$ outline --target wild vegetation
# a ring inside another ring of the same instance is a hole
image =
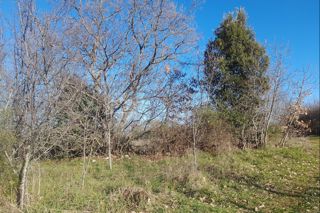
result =
[[[140,155],[133,155],[114,158],[113,171],[108,169],[104,157],[90,157],[88,169],[85,178],[82,171],[84,165],[81,158],[42,161],[33,164],[30,169],[27,212],[34,212],[157,212],[313,212],[319,212],[320,189],[318,168],[319,164],[319,136],[305,139],[291,139],[289,147],[242,151],[238,150],[214,156],[205,152],[198,152],[198,168],[195,172],[191,163],[193,160],[192,151],[181,157],[168,156],[164,157],[144,157]],[[9,203],[14,203],[15,195],[16,177],[6,174],[1,176],[2,185],[1,189],[6,195],[1,201],[2,207],[0,212],[15,212],[14,208]]]
[[[319,138],[309,136],[319,133],[319,105],[306,106],[304,100],[310,93],[308,71],[301,71],[302,78],[289,79],[284,48],[275,47],[268,55],[267,48],[257,41],[253,30],[248,25],[245,9],[237,9],[225,16],[203,54],[198,51],[199,38],[192,17],[196,7],[185,8],[171,0],[141,1],[100,0],[94,1],[54,1],[47,12],[40,11],[33,0],[16,0],[18,21],[1,27],[0,47],[0,212],[63,212],[67,211],[90,212],[228,212],[243,211],[280,212],[319,211]]]

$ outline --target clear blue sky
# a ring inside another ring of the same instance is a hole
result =
[[[249,17],[248,21],[250,26],[254,29],[258,41],[262,43],[275,44],[283,44],[289,46],[290,52],[288,60],[289,70],[292,74],[296,69],[302,69],[309,66],[313,81],[313,94],[307,99],[308,103],[319,99],[319,0],[206,0],[200,7],[196,14],[195,20],[197,25],[197,29],[201,36],[200,46],[203,51],[209,39],[213,37],[213,32],[219,25],[224,15],[228,12],[232,11],[236,8],[241,7],[245,8]],[[15,8],[15,0],[0,0],[0,14],[3,14],[10,19],[13,16]],[[48,9],[44,0],[37,0],[39,9]],[[192,0],[175,0],[177,3],[189,5]],[[297,79],[301,76],[296,76]]]
[[[302,69],[309,66],[312,74],[313,95],[307,98],[308,103],[319,99],[319,0],[207,0],[202,4],[195,17],[199,33],[202,35],[201,48],[204,49],[208,40],[213,37],[213,32],[219,25],[224,15],[228,12],[232,11],[236,8],[240,7],[244,7],[249,17],[248,22],[251,28],[255,31],[257,39],[260,43],[277,44],[281,44],[288,45],[290,50],[288,60],[289,72],[293,73],[296,69]],[[177,0],[177,2],[185,2],[181,1]],[[298,79],[300,76],[296,76]]]

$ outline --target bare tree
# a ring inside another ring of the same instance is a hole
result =
[[[280,146],[284,146],[286,143],[289,135],[295,128],[303,127],[301,128],[306,129],[308,128],[308,124],[303,122],[304,121],[299,121],[300,114],[301,115],[306,114],[308,109],[303,106],[304,102],[304,100],[309,94],[310,96],[310,88],[308,88],[308,72],[305,70],[303,70],[302,75],[303,75],[301,80],[293,84],[295,88],[291,90],[293,91],[292,98],[287,107],[284,115],[282,115],[282,119],[285,127],[282,138],[278,144]]]
[[[13,155],[23,160],[19,176],[19,183],[17,197],[17,201],[19,208],[23,209],[26,202],[25,198],[27,187],[27,175],[31,161],[40,157],[48,151],[52,146],[50,138],[52,133],[53,121],[52,119],[58,110],[55,106],[61,93],[60,88],[64,83],[64,75],[61,75],[65,70],[70,60],[66,54],[62,54],[63,46],[61,41],[62,37],[56,31],[59,25],[59,20],[56,16],[46,15],[39,17],[36,12],[34,2],[31,0],[27,1],[17,1],[18,7],[19,23],[15,29],[14,34],[15,41],[14,48],[14,79],[13,90],[14,88],[13,102],[14,116],[16,128],[17,142]]]
[[[195,170],[197,170],[197,145],[198,143],[201,139],[201,123],[203,119],[201,113],[201,109],[204,105],[204,95],[205,87],[204,82],[201,81],[201,75],[200,77],[201,69],[203,69],[203,65],[200,61],[200,59],[198,59],[199,62],[197,63],[195,67],[196,69],[196,73],[195,78],[192,79],[191,86],[195,87],[193,93],[194,91],[192,102],[191,101],[193,111],[192,114],[192,140],[194,163],[193,161]]]
[[[268,139],[268,130],[271,122],[274,116],[276,108],[280,107],[279,104],[280,99],[283,98],[283,90],[286,85],[287,79],[286,74],[287,76],[285,60],[287,55],[287,48],[276,47],[273,49],[272,62],[273,62],[270,67],[268,71],[269,82],[270,84],[270,89],[266,96],[266,104],[262,110],[264,115],[264,119],[262,121],[262,140],[261,142],[263,146],[266,146]]]
[[[92,85],[102,107],[104,115],[100,119],[100,124],[103,130],[103,139],[108,149],[109,167],[112,168],[112,139],[115,132],[128,134],[132,129],[165,113],[165,104],[166,92],[173,84],[171,83],[172,77],[171,73],[179,72],[174,62],[178,62],[183,59],[183,56],[190,52],[195,42],[194,30],[190,25],[190,19],[171,1],[159,0],[150,2],[133,0],[128,2],[114,1],[79,2],[72,5],[77,15],[70,18],[71,27],[69,32],[74,38],[76,48],[79,52],[79,60],[87,79]]]

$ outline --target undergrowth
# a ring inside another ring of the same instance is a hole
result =
[[[119,158],[114,161],[114,169],[109,171],[106,159],[100,158],[91,158],[89,164],[87,172],[83,182],[83,163],[82,159],[49,160],[34,164],[29,174],[28,212],[178,212],[319,212],[319,198],[320,194],[319,177],[319,138],[314,137],[306,140],[294,140],[289,147],[279,148],[269,148],[258,150],[240,150],[214,156],[202,152],[198,152],[198,165],[196,171],[193,162],[193,157],[190,153],[182,157],[166,157],[156,160],[141,156],[132,156],[124,158]],[[7,200],[14,200],[8,192],[9,187],[1,187],[5,188]]]

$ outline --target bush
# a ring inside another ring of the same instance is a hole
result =
[[[198,147],[199,149],[210,153],[215,154],[226,151],[229,151],[235,144],[236,146],[236,141],[232,134],[232,130],[230,126],[219,114],[220,113],[215,112],[208,108],[202,108],[197,111],[196,114],[199,125],[198,127],[199,131],[199,138]]]
[[[193,147],[193,131],[196,127],[196,147],[201,150],[214,154],[230,150],[234,144],[234,140],[230,126],[215,112],[208,108],[202,108],[197,110],[193,116],[195,120],[194,122],[190,121],[186,124],[170,123],[166,123],[151,129],[149,133],[144,135],[144,137],[131,142],[132,147],[132,151],[138,154],[166,154],[181,155]]]
[[[160,154],[164,155],[168,154],[181,155],[185,153],[189,149],[191,145],[192,133],[187,125],[182,125],[174,123],[166,123],[158,127],[152,128],[150,132],[144,136],[143,140],[149,140],[148,146],[144,149],[144,153],[140,154]]]
[[[1,185],[0,191],[1,189],[0,194],[2,193],[8,196],[12,194],[10,193],[16,188],[18,177],[14,172],[13,168],[12,167],[9,163],[5,156],[5,152],[7,152],[11,149],[14,144],[16,140],[15,136],[14,135],[11,131],[7,130],[0,130],[0,187]]]
[[[304,122],[305,123],[309,123],[309,127],[311,131],[310,133],[314,135],[320,135],[320,102],[313,104],[312,105],[308,107],[307,114],[305,115],[301,115],[299,119],[299,120]]]

